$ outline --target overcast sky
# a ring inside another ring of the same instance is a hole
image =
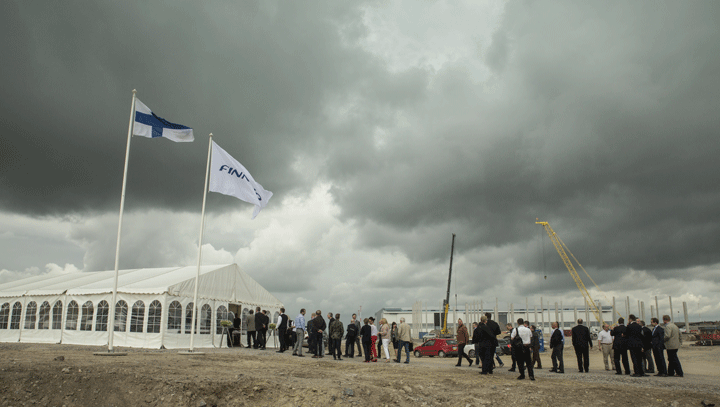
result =
[[[667,296],[672,296],[675,314],[687,300],[691,319],[720,319],[720,25],[720,1],[487,2],[383,1],[275,2],[56,2],[0,1],[0,283],[40,274],[113,269],[127,128],[132,92],[159,116],[194,128],[195,143],[176,143],[162,139],[133,138],[129,164],[120,269],[196,264],[208,133],[274,196],[256,219],[251,221],[253,206],[222,194],[208,194],[203,264],[236,263],[284,303],[293,317],[301,307],[348,314],[362,306],[365,316],[383,307],[411,307],[416,300],[438,305],[445,298],[452,232],[456,234],[451,303],[492,302],[539,305],[539,298],[581,306],[582,296],[536,219],[548,221],[602,290],[585,279],[593,297],[608,305],[612,295],[650,304],[659,295],[662,313],[668,313]]]

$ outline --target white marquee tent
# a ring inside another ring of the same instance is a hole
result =
[[[19,342],[108,345],[108,317],[114,279],[114,270],[97,272],[79,272],[52,276],[42,275],[7,283],[0,284],[0,342]],[[188,348],[190,343],[194,286],[197,266],[184,267],[120,270],[114,325],[114,345],[147,348]],[[235,318],[232,311],[244,313],[258,306],[276,316],[282,303],[234,264],[215,266],[202,266],[200,272],[196,329],[194,347],[220,347],[222,328],[218,322]]]

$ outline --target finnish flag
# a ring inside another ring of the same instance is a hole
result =
[[[194,142],[193,129],[183,125],[172,123],[156,115],[144,104],[137,98],[135,100],[135,120],[133,128],[133,135],[151,138],[163,137],[176,142]]]

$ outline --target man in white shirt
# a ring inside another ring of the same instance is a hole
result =
[[[515,343],[514,339],[518,336],[522,339],[522,346],[514,347],[515,348],[517,363],[519,368],[520,374],[517,379],[521,380],[525,378],[524,370],[527,365],[528,374],[531,381],[535,381],[531,357],[532,353],[531,346],[532,331],[528,328],[524,326],[524,320],[520,317],[517,321],[518,325],[512,332],[511,337],[511,343]]]
[[[605,366],[605,370],[607,371],[611,370],[610,365],[612,364],[613,371],[615,368],[614,362],[613,345],[613,338],[610,333],[608,324],[603,324],[603,330],[598,333],[598,350],[603,353],[603,359]],[[610,359],[610,362],[607,360]]]

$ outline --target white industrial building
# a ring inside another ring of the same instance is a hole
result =
[[[563,330],[568,330],[575,326],[577,319],[581,318],[585,321],[584,325],[590,327],[599,326],[595,315],[583,305],[582,307],[569,306],[557,307],[532,308],[502,309],[498,310],[478,307],[465,309],[450,309],[448,315],[448,326],[454,333],[456,325],[456,321],[460,318],[467,324],[480,321],[481,316],[488,312],[493,315],[492,319],[498,322],[503,332],[508,321],[515,321],[519,318],[529,320],[531,324],[541,329],[545,332],[549,332],[551,321],[558,321]],[[376,322],[385,317],[389,323],[395,322],[399,323],[401,316],[411,326],[413,338],[421,338],[430,331],[441,329],[442,310],[438,308],[428,308],[416,307],[414,311],[413,308],[383,308],[375,313]],[[610,323],[618,318],[613,318],[613,306],[601,306],[602,318],[605,322]]]

